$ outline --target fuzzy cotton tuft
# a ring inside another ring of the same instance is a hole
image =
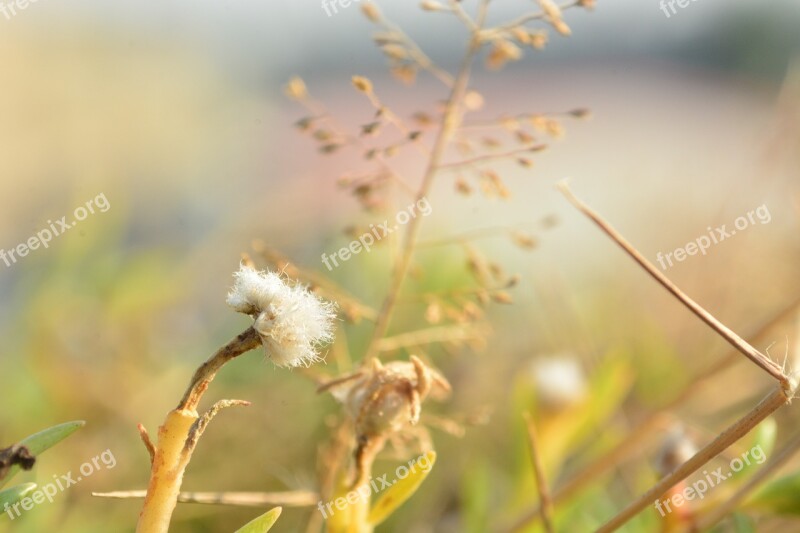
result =
[[[318,347],[333,340],[335,304],[322,300],[302,286],[289,286],[278,274],[271,272],[260,272],[244,264],[234,275],[235,281],[226,301],[236,311],[250,315],[254,318],[254,329],[258,332],[268,355],[277,366],[291,367],[308,366],[320,360]]]

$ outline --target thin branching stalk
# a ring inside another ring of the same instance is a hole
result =
[[[478,34],[484,23],[489,0],[483,0],[477,20],[477,28],[473,30],[468,48],[447,100],[440,128],[433,146],[416,200],[421,202],[428,194],[450,141],[460,122],[463,111],[461,105],[468,88],[473,60],[482,43]],[[403,246],[392,273],[389,289],[380,310],[364,360],[368,365],[370,360],[378,355],[378,344],[387,332],[400,289],[407,275],[416,246],[420,228],[421,217],[415,217],[407,224]]]

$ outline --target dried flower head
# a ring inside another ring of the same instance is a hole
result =
[[[261,272],[243,264],[234,275],[236,281],[227,298],[227,303],[237,311],[252,316],[254,320],[254,328],[261,338],[267,354],[277,366],[297,367],[309,365],[320,360],[317,348],[333,339],[333,320],[335,316],[335,304],[323,301],[303,286],[291,286],[275,272]]]
[[[411,361],[394,361],[383,364],[375,360],[370,368],[330,388],[331,393],[344,407],[355,423],[357,433],[361,436],[371,437],[400,431],[410,425],[415,425],[419,420],[422,402],[431,394],[437,397],[444,397],[450,390],[450,386],[443,376],[423,363],[419,358],[411,355]]]
[[[430,441],[426,431],[417,425],[420,418],[422,404],[429,395],[440,400],[451,392],[450,385],[442,375],[414,356],[408,361],[392,361],[384,365],[374,358],[369,366],[353,374],[338,378],[321,387],[319,391],[329,391],[344,407],[354,426],[357,444],[354,453],[355,469],[354,486],[363,482],[372,462],[388,440],[415,435],[421,443]],[[430,444],[423,444],[423,448],[429,448]]]

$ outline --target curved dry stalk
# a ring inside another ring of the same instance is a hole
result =
[[[261,340],[255,329],[251,326],[227,344],[221,348],[197,369],[177,409],[195,411],[202,396],[217,373],[226,363],[244,353],[261,346]]]
[[[791,401],[793,394],[787,395],[783,387],[779,385],[750,411],[721,433],[712,441],[700,450],[690,459],[659,481],[659,482],[598,529],[598,533],[606,533],[614,531],[621,527],[642,510],[649,506],[671,488],[695,472],[745,435],[778,409]]]
[[[786,393],[793,389],[789,377],[785,375],[781,366],[772,361],[752,346],[687,295],[662,273],[651,263],[601,216],[573,194],[566,183],[562,181],[558,187],[567,199],[597,225],[645,270],[652,277],[671,293],[690,310],[740,352],[779,382]]]

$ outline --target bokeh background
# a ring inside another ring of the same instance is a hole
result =
[[[196,364],[248,324],[226,307],[223,300],[242,253],[258,238],[312,269],[323,271],[318,255],[345,245],[344,227],[385,218],[362,213],[354,199],[338,190],[336,177],[362,164],[351,154],[322,155],[293,125],[305,113],[282,94],[290,75],[303,76],[312,94],[351,128],[371,121],[372,109],[349,83],[353,73],[370,77],[380,97],[401,117],[434,109],[447,93],[426,75],[410,88],[390,78],[357,3],[329,17],[317,1],[177,1],[164,3],[39,0],[10,18],[0,17],[0,248],[10,249],[101,193],[112,206],[9,267],[0,262],[0,392],[0,441],[6,445],[55,422],[86,419],[86,428],[41,458],[35,470],[14,480],[48,481],[110,448],[118,462],[13,522],[0,516],[0,531],[132,531],[141,502],[93,499],[91,491],[145,488],[149,465],[135,428],[140,421],[154,433],[165,412],[174,406]],[[480,241],[482,251],[521,278],[512,306],[489,308],[494,333],[483,348],[431,349],[430,356],[454,384],[454,398],[433,410],[443,415],[493,414],[459,438],[433,431],[440,461],[419,495],[384,528],[388,531],[491,531],[535,501],[518,416],[533,361],[554,355],[580,362],[588,379],[606,353],[621,353],[633,372],[619,413],[587,434],[599,441],[625,432],[634,421],[727,351],[721,340],[691,316],[561,198],[552,185],[564,177],[652,260],[765,203],[773,218],[669,269],[669,276],[735,330],[746,336],[798,298],[800,198],[800,3],[697,0],[668,19],[653,0],[616,0],[567,14],[573,37],[553,36],[547,48],[496,72],[476,67],[473,85],[487,100],[477,118],[509,113],[591,108],[592,120],[565,121],[566,135],[536,157],[533,170],[498,165],[513,196],[508,200],[456,196],[451,177],[444,177],[430,198],[434,213],[424,223],[425,237],[433,240],[487,226],[517,226],[535,234],[539,245],[525,252],[503,238]],[[253,353],[225,369],[210,396],[248,398],[255,406],[222,414],[205,435],[185,480],[186,490],[220,491],[316,489],[316,449],[329,435],[323,420],[339,408],[300,373],[280,370]],[[712,436],[767,388],[767,378],[741,363],[677,415],[701,437]],[[414,2],[379,1],[378,5],[444,67],[456,68],[466,35],[453,16],[422,13]],[[585,496],[607,516],[657,478],[646,474],[655,449],[649,449]],[[389,278],[385,249],[349,261],[331,277],[376,306]],[[253,509],[185,505],[177,511],[174,531],[231,531],[259,513]],[[440,280],[464,269],[457,247],[428,266]],[[312,509],[287,509],[274,531],[304,531]],[[778,354],[800,334],[796,320],[780,323],[762,349],[774,341]],[[492,17],[502,21],[519,14],[523,1],[493,1]],[[350,330],[354,359],[370,330],[363,325]],[[414,170],[416,152],[399,155],[400,165]],[[798,416],[783,413],[778,428],[791,428]],[[623,499],[613,500],[604,485],[618,487]],[[560,222],[547,230],[539,222],[550,215]],[[655,527],[652,521],[634,525],[632,531]]]

